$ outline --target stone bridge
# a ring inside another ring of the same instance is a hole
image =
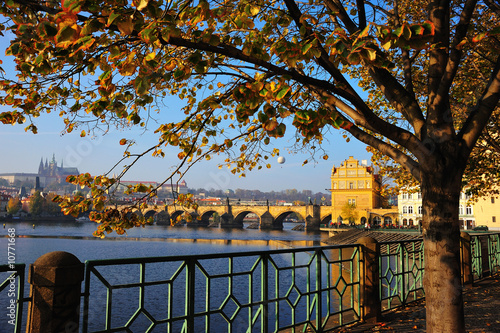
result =
[[[175,221],[177,217],[187,212],[194,218],[188,225],[199,227],[208,226],[211,218],[218,215],[220,218],[220,228],[242,228],[244,219],[249,214],[253,213],[259,217],[261,229],[270,229],[279,230],[283,229],[283,222],[290,214],[295,213],[300,220],[304,220],[306,230],[311,231],[319,230],[321,224],[327,224],[331,221],[332,206],[322,206],[314,204],[299,206],[281,206],[265,205],[248,205],[230,204],[228,203],[224,205],[215,205],[199,206],[196,210],[188,209],[178,206],[177,207],[169,205],[163,208],[153,209],[143,212],[146,217],[155,217],[157,224],[169,225],[171,220]]]

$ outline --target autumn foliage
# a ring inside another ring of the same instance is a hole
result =
[[[300,2],[292,0],[187,1],[139,0],[65,0],[61,1],[7,0],[0,5],[0,12],[6,19],[0,30],[10,42],[6,54],[15,58],[17,78],[4,76],[0,81],[1,103],[7,108],[0,115],[3,124],[25,124],[27,131],[37,132],[35,119],[45,113],[56,112],[63,118],[66,133],[76,131],[83,137],[101,128],[136,126],[150,129],[150,118],[161,117],[160,125],[153,129],[158,136],[158,143],[142,154],[131,153],[134,141],[124,138],[118,144],[123,148],[127,166],[117,177],[76,175],[67,181],[91,188],[92,198],[79,200],[59,198],[65,213],[75,214],[81,209],[94,208],[93,219],[101,223],[98,235],[147,223],[140,217],[122,220],[124,214],[107,205],[122,177],[145,153],[163,158],[165,146],[178,147],[179,166],[165,180],[181,177],[191,164],[216,154],[223,155],[232,172],[244,175],[247,171],[269,166],[267,158],[280,154],[271,142],[291,131],[296,132],[296,146],[329,157],[321,148],[327,131],[337,129],[363,142],[403,168],[383,162],[403,179],[420,182],[423,198],[423,231],[426,254],[427,327],[440,332],[460,332],[464,330],[460,278],[458,203],[464,172],[477,172],[472,179],[480,184],[482,170],[472,170],[467,161],[485,156],[498,138],[497,114],[500,95],[500,6],[493,0],[440,1],[434,0],[399,1],[333,0]],[[131,210],[145,208],[156,189],[139,186],[129,190],[143,195]],[[181,112],[170,112],[167,101],[174,96],[184,102]],[[476,163],[487,170],[490,165]],[[188,205],[190,198],[181,198]]]

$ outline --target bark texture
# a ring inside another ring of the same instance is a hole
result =
[[[460,263],[460,237],[458,207],[461,187],[460,180],[461,172],[457,172],[458,166],[439,170],[422,178],[423,214],[423,229],[425,260],[425,271],[424,286],[426,294],[426,322],[427,332],[451,332],[456,333],[465,332]]]

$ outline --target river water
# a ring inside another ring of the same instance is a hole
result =
[[[303,247],[318,246],[328,238],[328,233],[312,233],[290,230],[298,224],[292,223],[284,223],[284,231],[269,231],[254,229],[232,229],[173,227],[152,225],[144,228],[137,228],[129,230],[126,235],[109,234],[104,240],[91,236],[96,227],[95,223],[46,223],[33,225],[27,222],[17,222],[15,223],[6,223],[0,241],[0,264],[7,264],[8,256],[8,231],[14,228],[16,233],[15,246],[15,263],[27,263],[27,267],[43,254],[53,251],[66,251],[72,253],[81,261],[97,259],[129,258],[167,256],[179,256],[218,253],[262,251],[290,247]],[[12,326],[7,324],[7,317],[3,315],[0,318],[0,332],[12,332]],[[0,307],[5,310],[6,299],[0,294]],[[95,316],[100,323],[103,318],[104,314],[100,312]],[[25,296],[27,296],[29,285],[25,284],[26,288]],[[93,324],[103,327],[98,322]],[[115,272],[119,275],[125,273]],[[2,275],[2,281],[6,277]]]
[[[163,256],[171,256],[273,249],[290,246],[294,247],[318,245],[328,238],[328,233],[312,233],[290,230],[298,224],[292,223],[284,223],[284,230],[280,231],[272,230],[242,229],[200,228],[175,227],[151,225],[144,228],[136,228],[128,230],[126,235],[109,234],[104,240],[91,236],[97,225],[93,223],[46,223],[34,225],[25,221],[15,223],[6,223],[0,238],[0,264],[7,264],[7,230],[15,227],[16,238],[15,247],[16,263],[32,264],[39,256],[52,251],[66,251],[72,253],[82,261],[96,259]]]

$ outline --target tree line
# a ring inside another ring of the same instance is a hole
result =
[[[296,189],[289,189],[278,191],[263,192],[259,190],[235,189],[234,191],[226,190],[219,190],[211,189],[207,190],[199,188],[200,189],[189,189],[188,192],[199,196],[203,194],[207,197],[214,197],[235,199],[239,199],[247,201],[255,200],[256,201],[263,201],[268,200],[271,204],[277,201],[284,201],[290,203],[298,202],[306,204],[310,202],[318,204],[329,204],[331,195],[320,192],[314,193],[310,190],[304,190],[300,191]]]

